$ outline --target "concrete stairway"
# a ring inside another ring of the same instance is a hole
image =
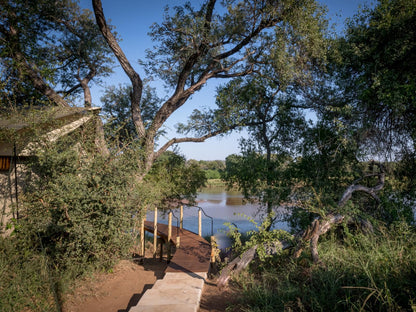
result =
[[[195,233],[182,229],[173,226],[171,241],[173,244],[176,240],[176,236],[180,236],[180,246],[176,250],[165,271],[165,276],[161,279],[156,281],[152,288],[146,291],[139,301],[137,305],[131,308],[128,312],[197,312],[199,308],[203,287],[209,270],[211,250],[210,244],[204,239]],[[157,231],[157,235],[165,239],[168,237],[168,226],[164,224],[158,224]],[[145,230],[154,233],[155,231],[153,222],[145,221]]]
[[[156,281],[152,288],[145,292],[145,293],[137,305],[131,308],[129,312],[197,312],[199,308],[203,287],[208,273],[185,273],[187,272],[173,273],[169,272],[165,274],[164,278]]]

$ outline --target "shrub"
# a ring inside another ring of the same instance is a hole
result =
[[[299,259],[293,260],[288,259],[286,255],[276,256],[273,262],[269,262],[269,266],[258,271],[256,266],[252,266],[250,272],[243,273],[236,281],[243,290],[242,302],[239,308],[243,311],[396,311],[411,311],[416,301],[416,231],[405,223],[398,222],[392,225],[389,229],[380,227],[377,235],[350,234],[340,243],[336,238],[330,238],[320,243],[319,248],[320,256],[324,265],[314,265],[306,254]]]

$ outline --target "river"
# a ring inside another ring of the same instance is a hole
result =
[[[226,234],[229,228],[224,224],[229,223],[237,226],[240,232],[245,232],[256,229],[256,225],[260,225],[260,221],[258,215],[259,206],[257,205],[243,202],[243,195],[237,191],[228,191],[223,187],[211,187],[202,189],[198,194],[197,199],[197,207],[190,207],[184,206],[184,222],[183,227],[186,229],[196,233],[198,232],[198,213],[199,207],[203,209],[202,218],[202,236],[211,236],[211,227],[221,249],[230,246],[230,241]],[[158,222],[167,224],[167,217],[162,211],[158,215]],[[275,228],[287,229],[287,224],[280,222],[275,225]],[[149,212],[147,216],[147,220],[153,220],[153,212]],[[179,209],[173,210],[175,216],[179,219]],[[174,217],[172,225],[176,225],[177,221]]]

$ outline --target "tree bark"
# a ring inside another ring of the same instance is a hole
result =
[[[101,0],[93,0],[93,8],[97,23],[105,39],[115,55],[123,69],[131,81],[133,89],[131,96],[131,104],[132,118],[139,136],[139,137],[144,138],[146,134],[145,127],[142,119],[140,107],[141,98],[142,96],[143,84],[139,74],[135,71],[128,60],[111,31],[106,22],[102,6]]]

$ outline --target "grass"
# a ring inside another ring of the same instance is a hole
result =
[[[33,250],[20,248],[14,244],[13,239],[8,239],[0,238],[0,267],[0,311],[6,312],[11,311],[21,311],[25,310],[34,311],[59,311],[59,298],[56,296],[55,285],[57,285],[53,270],[50,268],[46,257]]]
[[[323,265],[313,265],[308,254],[303,254],[300,259],[293,260],[284,255],[275,258],[266,265],[257,264],[236,279],[236,283],[242,292],[240,305],[235,310],[240,311],[416,311],[416,232],[403,224],[389,230],[383,228],[375,235],[367,236],[360,234],[350,234],[341,241],[334,235],[320,242],[319,251]]]

